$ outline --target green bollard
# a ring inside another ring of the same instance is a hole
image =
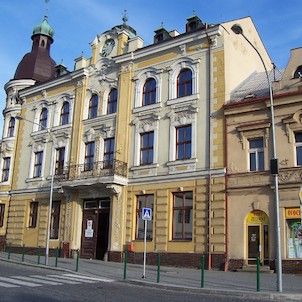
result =
[[[78,272],[79,264],[79,250],[77,250],[76,264],[76,272]]]
[[[260,259],[261,258],[257,257],[257,292],[261,291],[260,290]]]
[[[129,252],[125,251],[124,256],[124,280],[126,280],[126,276],[127,262],[127,257],[128,253]]]
[[[22,262],[24,262],[25,254],[25,244],[23,244],[22,251]]]
[[[8,261],[10,259],[11,249],[11,243],[9,243],[8,250]]]
[[[158,253],[158,258],[157,273],[157,283],[161,282],[160,281],[160,253]]]
[[[40,263],[40,255],[41,257],[40,249],[40,245],[38,248],[38,266]]]
[[[204,254],[201,258],[201,288],[204,288],[204,264],[205,262],[204,257],[205,259]]]
[[[55,263],[55,267],[58,267],[58,262],[59,250],[57,246],[56,251],[56,256]]]

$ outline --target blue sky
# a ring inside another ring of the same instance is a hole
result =
[[[73,69],[74,59],[80,56],[82,52],[87,57],[91,57],[91,49],[89,43],[99,34],[122,22],[123,10],[127,10],[128,24],[133,27],[144,41],[145,46],[153,42],[154,31],[160,27],[162,22],[167,31],[175,29],[182,33],[185,29],[186,19],[192,15],[194,10],[197,16],[205,23],[220,23],[246,17],[251,16],[266,48],[276,66],[280,69],[286,66],[292,48],[302,47],[302,26],[301,22],[302,0],[287,1],[263,0],[246,1],[242,0],[213,0],[209,1],[195,0],[188,1],[162,0],[145,1],[137,0],[117,0],[113,1],[91,0],[50,0],[46,5],[44,0],[12,0],[8,1],[0,0],[0,35],[1,39],[0,54],[1,69],[0,74],[0,111],[4,109],[5,99],[4,84],[13,78],[17,65],[25,54],[31,50],[31,36],[34,26],[42,21],[47,7],[48,11],[48,21],[55,31],[54,40],[51,50],[51,56],[58,64],[62,60],[69,70]],[[0,129],[2,129],[2,118],[0,118]]]

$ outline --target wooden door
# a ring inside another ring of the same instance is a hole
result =
[[[95,259],[96,257],[97,236],[98,230],[98,210],[94,209],[95,210],[84,210],[83,213],[82,234],[81,253],[81,257],[84,258]]]

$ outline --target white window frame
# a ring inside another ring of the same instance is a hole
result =
[[[248,166],[249,172],[253,172],[262,171],[265,169],[265,157],[264,146],[265,146],[263,137],[257,137],[253,138],[249,138],[248,141],[248,158],[249,168]],[[250,148],[250,141],[252,141],[253,140],[262,140],[263,144],[263,147],[261,148]],[[250,156],[251,154],[255,154],[255,164],[256,168],[255,170],[251,170],[251,165]],[[263,169],[260,169],[259,166],[259,153],[262,152],[263,156]]]

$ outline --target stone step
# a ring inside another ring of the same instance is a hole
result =
[[[238,272],[255,272],[256,274],[257,270],[257,266],[255,265],[251,265],[249,266],[245,266],[241,268],[236,270]],[[274,273],[274,270],[271,270],[269,266],[260,266],[260,273]]]

